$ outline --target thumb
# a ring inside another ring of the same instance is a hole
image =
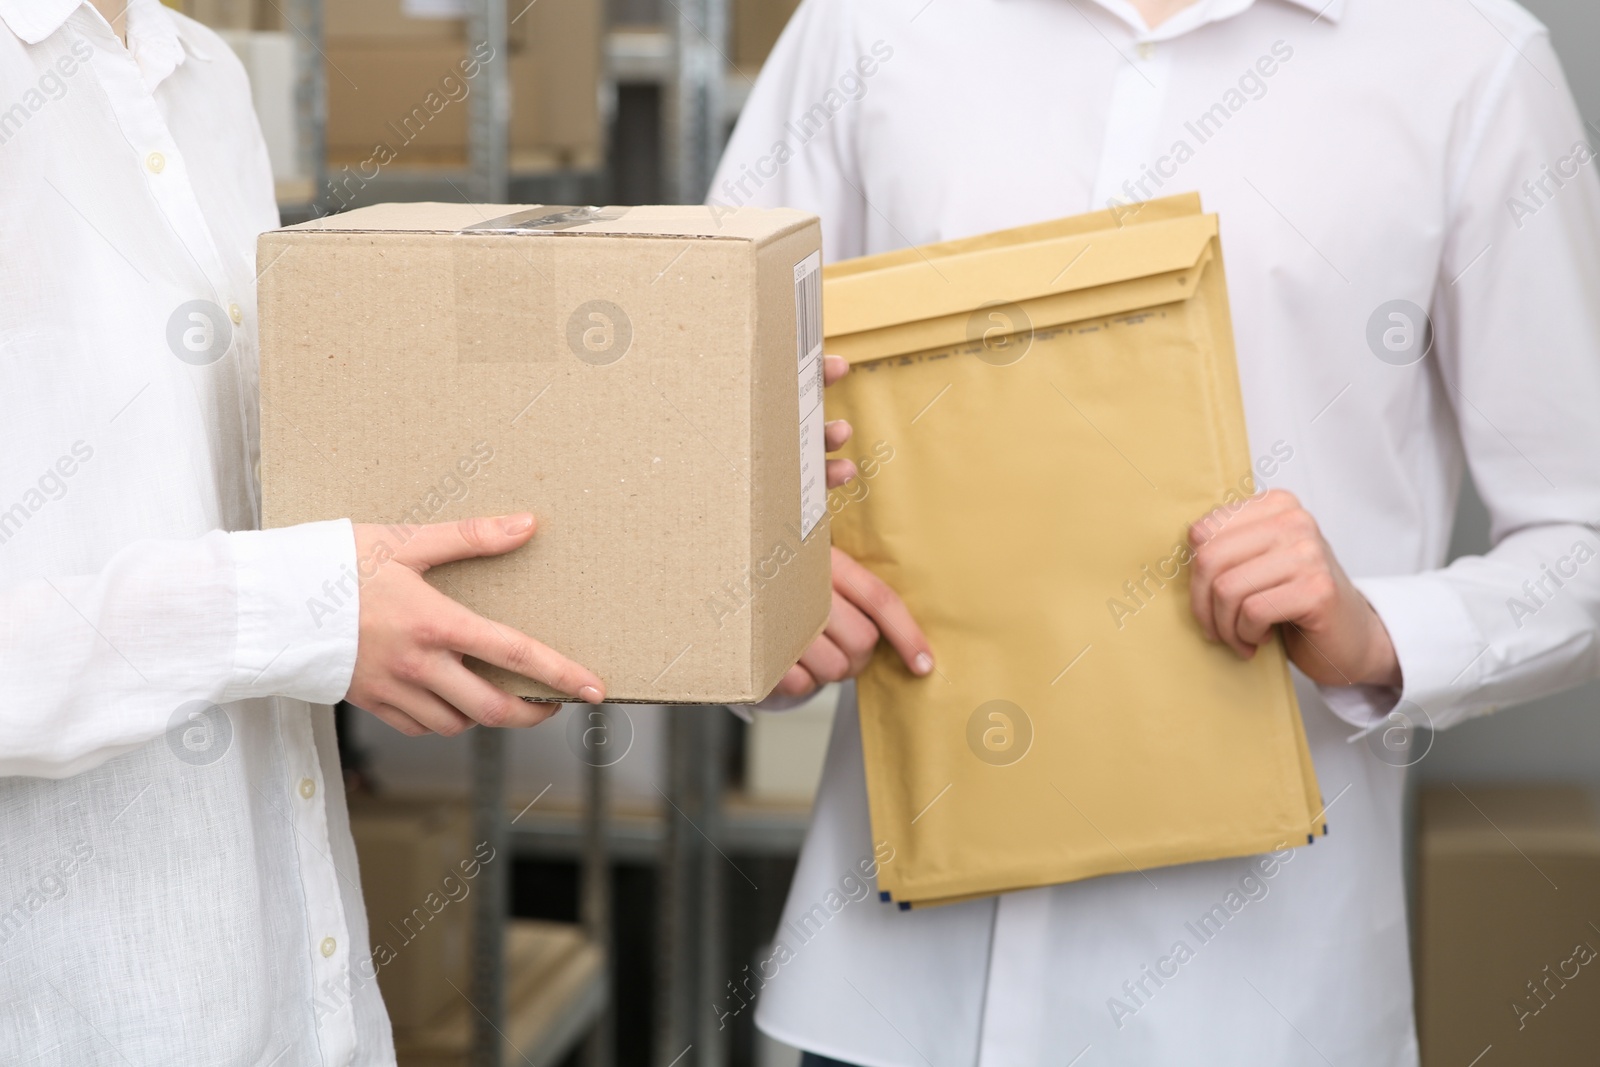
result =
[[[497,517],[478,517],[417,527],[402,549],[395,553],[395,558],[422,571],[440,564],[470,558],[503,554],[519,547],[529,540],[535,528],[535,518],[527,512]]]

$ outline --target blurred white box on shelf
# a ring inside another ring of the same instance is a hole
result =
[[[830,685],[821,689],[804,703],[790,710],[772,712],[755,709],[746,736],[745,792],[751,797],[768,800],[811,802],[818,785],[840,693],[840,686]]]

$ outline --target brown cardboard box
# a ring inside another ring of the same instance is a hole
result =
[[[482,64],[459,42],[330,42],[324,47],[327,60],[327,108],[326,141],[329,161],[336,164],[369,161],[380,167],[395,164],[406,166],[460,162],[464,158],[468,119],[468,96],[475,91]]]
[[[501,1061],[505,1064],[549,1064],[562,1062],[595,1020],[606,999],[602,952],[574,925],[536,920],[510,920],[505,927],[505,1016],[502,1022]],[[468,1067],[472,1062],[472,1035],[477,1016],[473,1006],[464,997],[452,993],[455,1001],[428,1025],[395,1029],[395,1048],[398,1067]]]
[[[1418,1013],[1423,1062],[1428,1067],[1465,1067],[1493,1048],[1482,1064],[1536,1064],[1546,1067],[1594,1064],[1600,1028],[1600,828],[1591,799],[1582,789],[1549,787],[1499,788],[1464,786],[1434,788],[1423,793],[1418,838]]]
[[[766,696],[826,621],[830,592],[820,396],[820,229],[815,217],[788,210],[657,207],[582,209],[388,203],[265,234],[260,241],[262,460],[265,520],[270,527],[340,516],[386,524],[396,547],[409,536],[405,524],[532,510],[542,523],[531,544],[510,555],[435,568],[428,579],[475,610],[535,636],[600,673],[612,701],[713,703],[756,701]],[[523,695],[548,696],[543,687],[487,666],[483,674]],[[507,214],[490,228],[466,229]]]
[[[254,0],[185,0],[181,3],[173,3],[169,5],[180,8],[184,13],[211,28],[239,30],[255,28],[256,16]]]
[[[512,57],[510,63],[512,94],[510,141],[513,153],[546,151],[568,161],[598,160],[603,140],[598,88],[603,74],[603,9],[594,0],[539,0],[511,25]],[[511,0],[513,17],[522,0]]]
[[[326,143],[334,163],[356,163],[370,159],[377,144],[387,146],[398,166],[462,164],[466,156],[469,95],[479,90],[478,73],[491,54],[485,43],[467,44],[458,21],[404,19],[395,0],[359,0],[355,7],[390,13],[367,22],[348,12],[336,25],[343,31],[357,31],[365,24],[383,32],[330,32],[325,48],[328,101]],[[601,156],[603,137],[598,88],[602,74],[602,10],[593,0],[545,0],[527,9],[510,27],[507,62],[511,89],[509,139],[515,165],[523,155],[570,165],[590,165]]]
[[[457,996],[448,982],[466,988],[472,892],[477,890],[485,856],[473,850],[464,809],[442,805],[368,803],[351,805],[351,830],[357,850],[362,888],[366,903],[373,964],[385,1004],[397,1026],[416,1025],[439,1017]]]
[[[330,41],[365,39],[420,42],[464,42],[465,18],[436,16],[451,9],[451,5],[434,2],[419,4],[412,0],[325,0],[323,8],[324,36]]]
[[[733,10],[734,61],[739,70],[752,76],[759,71],[784,27],[798,5],[798,0],[736,0]]]

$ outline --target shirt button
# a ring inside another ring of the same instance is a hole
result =
[[[307,778],[303,778],[299,784],[299,792],[302,797],[306,799],[312,798],[315,792],[316,788],[314,780]]]
[[[337,949],[337,944],[334,938],[330,937],[325,937],[320,945],[320,950],[323,957],[331,957]]]
[[[1153,57],[1155,53],[1155,44],[1148,42],[1141,42],[1137,48],[1137,52],[1140,58],[1147,60]]]
[[[163,154],[159,152],[152,152],[147,155],[145,162],[148,170],[154,174],[159,174],[164,170],[165,162]]]
[[[236,325],[242,324],[242,309],[236,304],[230,304],[228,310],[229,315],[233,323]]]

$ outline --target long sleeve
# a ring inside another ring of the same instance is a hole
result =
[[[348,687],[356,653],[358,621],[354,536],[350,523],[342,520],[261,532],[214,532],[194,540],[140,540],[118,551],[98,573],[78,576],[39,576],[0,591],[0,775],[69,777],[163,734],[174,722],[186,722],[190,702],[220,703],[276,694],[324,704],[339,700]]]
[[[781,206],[816,213],[822,220],[824,257],[830,261],[862,255],[868,208],[853,146],[859,101],[870,90],[871,78],[894,49],[883,41],[858,47],[850,40],[851,14],[843,0],[803,0],[781,35],[757,79],[713,179],[707,202],[714,207]]]
[[[1438,372],[1456,418],[1468,467],[1492,518],[1493,550],[1426,573],[1357,580],[1394,640],[1404,678],[1401,699],[1421,708],[1435,729],[1584,682],[1600,675],[1600,462],[1600,182],[1586,132],[1544,32],[1509,44],[1461,144],[1460,165],[1454,177],[1450,229],[1432,311]],[[1353,723],[1387,710],[1395,696],[1357,690],[1330,694],[1330,703]]]

